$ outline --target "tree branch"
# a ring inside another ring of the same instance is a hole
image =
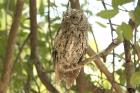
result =
[[[113,40],[113,42],[111,42],[111,44],[102,52],[97,55],[101,57],[104,59],[105,59],[108,54],[115,48],[123,42],[124,41],[120,41],[120,40],[116,38],[116,39]]]
[[[5,62],[4,66],[4,70],[3,74],[1,78],[0,85],[0,93],[5,93],[10,82],[10,81],[12,74],[13,64],[13,60],[14,46],[16,42],[16,34],[19,26],[21,14],[22,14],[22,11],[24,0],[17,0],[15,14],[14,12],[14,16],[12,24],[9,35],[7,44]]]
[[[57,89],[53,86],[52,85],[49,80],[43,67],[40,62],[38,54],[39,54],[37,48],[38,47],[37,44],[37,19],[36,15],[37,13],[36,4],[36,0],[30,0],[30,25],[31,35],[30,39],[31,51],[31,59],[33,62],[35,66],[39,77],[42,83],[45,85],[46,89],[48,89],[50,92],[55,93],[59,93]]]
[[[112,75],[108,70],[104,64],[102,62],[98,56],[97,57],[94,61],[94,62],[98,68],[99,68],[101,72],[103,72],[109,81],[110,82],[116,82],[114,81],[113,80]],[[114,83],[114,88],[116,92],[117,93],[122,93],[122,90],[120,86],[116,83]],[[87,52],[88,55],[91,56],[96,56],[96,53],[90,48],[92,47],[88,47]]]
[[[85,78],[84,70],[82,68],[82,70],[77,78],[77,81],[78,85],[77,84],[78,89],[81,89],[77,92],[80,93],[85,93],[89,92],[92,93],[90,92],[95,93],[111,93],[111,91],[106,89],[106,90],[101,88],[94,85],[89,81]],[[113,91],[113,93],[114,93],[114,92]]]
[[[79,9],[80,11],[80,4],[79,0],[69,0],[71,4],[71,8],[74,9]]]
[[[131,85],[130,80],[132,75],[135,71],[134,66],[134,64],[131,59],[130,46],[130,41],[124,39],[124,44],[125,58],[125,63],[126,61],[125,66],[125,70],[126,74],[125,72],[126,78],[127,89],[128,93],[134,93],[135,89],[134,86]]]
[[[21,54],[23,50],[25,45],[29,39],[30,38],[30,34],[29,34],[24,41],[19,49],[19,51],[16,57],[15,62],[16,63],[18,62],[18,58],[19,59]]]
[[[91,58],[87,58],[74,67],[69,69],[65,70],[65,72],[69,72],[83,67],[85,65],[89,63],[91,63],[91,61],[95,61],[96,60],[100,57],[104,58],[103,59],[115,48],[123,41],[118,40],[120,39],[115,39],[113,43],[112,41],[110,45],[109,43],[109,45],[105,50],[98,54],[91,56],[89,57]]]
[[[125,58],[125,63],[126,61],[125,66],[125,71],[126,79],[127,89],[128,93],[135,93],[135,86],[133,86],[130,82],[131,77],[132,75],[135,71],[134,63],[132,62],[131,55],[131,50],[130,52],[131,48],[131,44],[129,40],[126,40],[124,37],[124,43],[123,41],[124,46]],[[130,27],[131,25],[132,31],[136,28],[136,27],[135,23],[130,19],[129,22]],[[136,40],[133,42],[136,43]],[[136,47],[132,48],[135,49],[135,48]],[[139,54],[138,57],[139,59]]]

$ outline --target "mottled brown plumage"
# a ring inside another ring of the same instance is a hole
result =
[[[76,69],[72,71],[67,71],[68,69],[72,69],[76,67],[81,60],[82,60],[86,50],[87,44],[87,36],[88,24],[86,16],[85,16],[81,10],[72,9],[70,10],[69,10],[65,13],[64,13],[62,22],[60,30],[57,34],[55,39],[54,42],[53,60],[55,63],[55,71],[56,79],[58,82],[63,81],[66,83],[66,87],[69,88],[71,87],[74,82],[74,81],[77,77],[79,75],[80,69]]]

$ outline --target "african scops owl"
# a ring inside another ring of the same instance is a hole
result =
[[[66,83],[66,87],[69,88],[73,85],[74,81],[77,77],[79,75],[80,69],[80,68],[75,69],[74,69],[77,65],[78,65],[78,63],[82,61],[83,57],[85,54],[87,46],[87,36],[88,24],[87,19],[83,12],[84,11],[74,9],[70,9],[64,13],[63,18],[60,29],[55,38],[54,42],[53,59],[53,60],[55,64],[55,71],[56,79],[58,82],[63,81]],[[66,71],[69,69],[73,69],[72,71]]]

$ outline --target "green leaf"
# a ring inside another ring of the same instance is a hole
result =
[[[136,18],[135,20],[134,10],[130,10],[132,11],[129,11],[129,15],[133,22],[134,21],[135,23]]]
[[[106,28],[106,25],[105,25],[100,22],[96,21],[96,23],[100,26],[104,28]]]
[[[123,35],[121,28],[121,26],[118,26],[116,30],[117,35],[118,35],[117,39],[120,41],[123,41],[124,40]]]
[[[114,7],[118,7],[118,5],[122,5],[133,1],[131,0],[112,0],[112,6]]]
[[[119,75],[120,84],[124,85],[126,80],[125,77],[125,75],[124,70],[120,69],[115,72]]]
[[[122,26],[121,26],[123,33],[124,38],[127,40],[128,40],[132,39],[133,35],[131,26],[125,23],[122,23]]]
[[[134,86],[139,85],[140,83],[140,71],[133,73],[131,78],[130,83]]]
[[[140,7],[139,6],[135,8],[136,9],[131,11],[130,10],[129,15],[134,22],[138,25],[140,25],[140,14],[139,16],[140,12]]]
[[[131,26],[123,22],[120,26],[118,26],[117,31],[118,37],[119,35],[120,37],[121,33],[126,40],[131,40],[133,36],[132,30]]]
[[[110,83],[106,80],[104,82],[103,80],[103,85],[105,89],[110,89],[111,87]]]
[[[57,29],[59,28],[61,24],[59,23],[54,23],[56,24],[52,24],[52,29],[56,30]]]
[[[87,80],[91,80],[91,74],[87,74],[86,77]]]
[[[100,11],[101,12],[97,13],[97,16],[99,16],[106,19],[109,19],[113,17],[118,13],[118,9],[114,9],[110,10],[106,10]]]
[[[140,23],[140,7],[136,7],[136,9],[134,11],[135,18],[135,22],[139,25]]]
[[[5,51],[6,44],[7,38],[7,37],[6,33],[7,35],[6,31],[0,31],[0,43],[1,41],[0,46],[0,58],[4,59]]]
[[[140,46],[138,42],[137,41],[134,45],[135,51],[138,52],[140,51]]]

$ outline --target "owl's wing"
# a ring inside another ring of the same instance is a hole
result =
[[[56,75],[55,78],[57,83],[60,83],[62,75],[61,74],[59,71],[60,68],[58,67],[60,67],[58,61],[58,53],[56,49],[54,47],[52,53],[53,64],[54,62],[55,74]]]
[[[60,28],[55,37],[54,42],[52,54],[53,61],[55,70],[55,76],[56,74],[55,78],[57,83],[59,84],[62,79],[63,76],[61,70],[60,71],[61,67],[61,66],[59,62],[58,63],[59,56],[58,58],[59,52],[58,54],[59,50],[59,45],[60,41],[59,43],[61,35],[60,32],[61,34],[61,30],[60,29],[62,28]]]
[[[60,31],[61,27],[62,26],[59,27],[57,32],[53,43],[52,56],[53,62],[55,66],[56,61],[57,63],[57,58],[56,58],[58,53],[56,47],[58,46],[56,45],[58,34],[61,30]]]

